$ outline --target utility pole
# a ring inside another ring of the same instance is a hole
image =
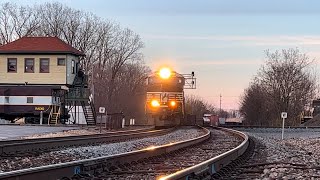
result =
[[[220,93],[220,113],[219,113],[221,116],[221,99],[222,97]]]

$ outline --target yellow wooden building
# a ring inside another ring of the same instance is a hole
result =
[[[56,37],[24,37],[4,45],[0,46],[0,118],[11,120],[22,117],[28,117],[29,121],[34,123],[38,121],[40,116],[40,111],[47,123],[64,123],[69,118],[67,114],[65,106],[77,106],[77,103],[82,105],[86,114],[90,113],[94,113],[93,106],[86,103],[89,95],[87,87],[87,76],[80,70],[79,65],[81,60],[85,55],[84,53],[67,44],[63,41]],[[87,123],[95,124],[95,117],[89,117]]]

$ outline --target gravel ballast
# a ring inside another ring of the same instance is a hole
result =
[[[251,166],[256,170],[261,170],[261,173],[255,176],[255,178],[251,177],[253,179],[320,179],[320,133],[320,129],[285,129],[284,140],[281,140],[281,128],[259,129],[238,129],[238,130],[245,132],[250,136],[263,145],[263,148],[259,148],[259,152],[255,153],[261,155],[256,157],[255,158],[256,163],[261,165],[255,167]],[[262,158],[265,162],[261,162]]]
[[[165,135],[140,139],[133,140],[125,142],[121,142],[108,144],[103,144],[96,146],[92,146],[72,148],[68,148],[63,150],[55,151],[44,153],[37,155],[32,155],[28,156],[24,155],[20,157],[4,157],[0,159],[0,172],[4,172],[9,171],[47,165],[73,161],[82,159],[86,159],[98,157],[118,154],[142,149],[147,148],[151,146],[158,146],[166,144],[194,138],[203,135],[204,133],[202,130],[194,128],[188,128],[184,129],[180,129]]]

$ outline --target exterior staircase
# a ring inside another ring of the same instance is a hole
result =
[[[93,104],[90,102],[81,101],[81,105],[83,109],[84,115],[86,119],[87,124],[88,126],[92,126],[96,125],[96,115]]]
[[[88,87],[88,76],[84,74],[83,75],[82,77],[76,76],[74,80],[73,84],[69,89],[69,91],[66,98],[66,101],[71,102],[68,104],[74,104],[75,101],[76,103],[77,104],[81,103],[80,104],[82,107],[83,111],[86,121],[87,125],[91,126],[96,125],[96,115],[94,106],[93,102],[89,97],[91,93]]]
[[[55,125],[59,123],[60,117],[60,107],[59,105],[58,110],[56,106],[53,106],[49,115],[48,124],[52,124],[51,125],[55,124]]]

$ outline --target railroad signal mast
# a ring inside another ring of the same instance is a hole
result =
[[[194,71],[192,71],[191,74],[182,74],[183,78],[184,76],[185,82],[184,89],[196,89],[196,85],[197,85]]]

